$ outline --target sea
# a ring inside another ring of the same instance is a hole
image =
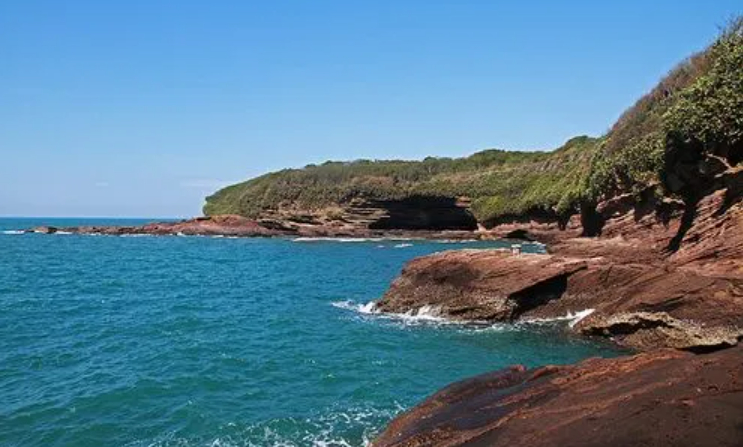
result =
[[[62,234],[23,234],[19,230],[41,225],[136,225],[151,220],[0,218],[0,447],[293,446],[367,446],[389,421],[448,383],[510,365],[568,364],[593,356],[611,357],[622,353],[609,344],[577,337],[566,330],[570,318],[519,324],[452,324],[425,310],[402,315],[376,314],[371,303],[380,298],[407,261],[415,257],[458,248],[481,249],[510,246],[509,242],[393,240],[387,239],[320,239],[151,236],[133,237]],[[540,252],[544,247],[526,243],[523,251]]]

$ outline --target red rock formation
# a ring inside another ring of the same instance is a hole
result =
[[[612,359],[590,359],[573,366],[551,366],[530,370],[520,366],[486,374],[448,386],[393,421],[374,443],[374,447],[436,447],[561,446],[601,447],[616,446],[734,447],[743,445],[743,347],[705,355],[696,355],[669,350]]]
[[[382,311],[406,312],[425,306],[434,306],[444,316],[462,320],[486,320],[509,321],[518,318],[544,318],[564,316],[568,312],[595,309],[594,313],[576,326],[575,330],[588,334],[614,337],[618,342],[640,349],[652,349],[663,346],[690,349],[706,349],[733,344],[743,328],[743,205],[740,201],[740,192],[727,188],[710,193],[696,204],[691,225],[685,225],[682,213],[665,221],[657,212],[645,212],[641,207],[628,205],[624,197],[602,206],[606,218],[601,238],[575,238],[575,232],[557,232],[542,228],[527,227],[529,234],[550,241],[549,255],[514,255],[500,251],[455,251],[411,260],[378,305]]]
[[[401,312],[432,304],[443,314],[453,318],[501,320],[562,316],[569,310],[596,309],[573,328],[582,334],[612,337],[616,342],[653,352],[624,358],[587,360],[575,366],[541,368],[530,371],[518,366],[451,385],[393,421],[375,442],[374,447],[465,446],[743,446],[743,347],[734,347],[743,334],[743,183],[740,170],[731,170],[717,177],[707,193],[685,202],[660,201],[647,196],[639,203],[627,195],[601,204],[591,219],[591,228],[577,229],[574,222],[562,233],[544,225],[508,226],[493,233],[524,230],[528,235],[549,243],[549,255],[513,255],[502,252],[451,252],[412,260],[378,305],[383,310]],[[579,233],[601,234],[595,238],[577,237]],[[702,354],[657,348],[670,347]]]
[[[235,215],[215,215],[217,216],[202,217],[174,222],[158,222],[137,226],[84,226],[63,228],[45,227],[38,227],[27,231],[49,234],[59,231],[80,234],[127,235],[147,234],[154,235],[184,235],[254,237],[272,237],[283,236],[306,237],[357,237],[361,238],[378,237],[395,237],[441,239],[470,239],[482,237],[481,235],[465,230],[436,230],[372,229],[352,224],[346,225],[312,222],[304,223],[293,220],[285,220],[278,218],[255,220]]]

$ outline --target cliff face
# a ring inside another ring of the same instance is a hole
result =
[[[208,198],[203,212],[208,215],[236,214],[255,219],[280,216],[287,220],[309,218],[318,222],[333,220],[355,224],[358,229],[415,229],[446,230],[475,229],[477,223],[486,225],[502,216],[519,216],[526,213],[557,215],[551,208],[563,200],[566,209],[574,202],[576,192],[600,140],[587,137],[576,137],[553,152],[528,152],[487,150],[462,158],[427,158],[421,161],[379,161],[329,162],[300,169],[289,169],[264,175],[219,191]]]
[[[284,222],[287,226],[300,225],[308,227],[344,229],[352,233],[376,230],[437,231],[472,231],[477,229],[477,222],[469,208],[469,200],[456,198],[425,196],[412,196],[404,199],[370,200],[357,198],[341,205],[335,205],[317,209],[305,209],[289,206],[261,212],[258,221]]]
[[[738,344],[743,338],[743,168],[726,161],[712,167],[698,162],[669,163],[664,175],[675,180],[681,194],[678,198],[659,196],[647,188],[636,194],[617,194],[595,205],[584,206],[580,218],[575,216],[559,229],[553,223],[516,221],[494,227],[493,233],[526,236],[547,242],[548,254],[534,255],[497,251],[453,251],[416,259],[407,265],[377,306],[385,312],[405,312],[428,305],[450,319],[505,321],[562,316],[591,308],[593,312],[570,329],[582,335],[604,337],[648,353],[607,360],[591,359],[574,366],[529,370],[519,365],[451,385],[393,421],[373,445],[377,447],[541,445],[580,446],[633,445],[656,446],[743,446],[743,379],[743,349]],[[739,143],[729,155],[733,161],[741,149]]]
[[[498,321],[565,316],[570,311],[595,310],[571,329],[585,336],[611,337],[615,342],[649,352],[612,359],[590,359],[573,366],[551,366],[530,370],[518,365],[450,385],[392,421],[372,445],[376,447],[467,446],[671,446],[682,447],[743,446],[743,347],[736,346],[743,337],[743,205],[740,175],[732,171],[711,184],[691,212],[682,205],[669,214],[656,212],[658,203],[628,206],[621,198],[600,206],[602,236],[592,238],[581,237],[580,222],[574,221],[572,228],[564,232],[537,223],[521,226],[525,233],[549,242],[549,254],[535,255],[489,250],[452,251],[411,260],[378,305],[381,310],[401,313],[427,304],[452,319]]]
[[[357,232],[370,229],[435,230],[473,229],[476,224],[489,228],[528,221],[570,229],[578,221],[585,236],[600,235],[613,207],[626,207],[629,198],[638,214],[652,212],[668,220],[680,208],[687,211],[680,224],[688,226],[700,200],[706,195],[709,183],[739,165],[743,159],[743,21],[739,19],[705,50],[683,61],[632,107],[601,138],[575,137],[552,152],[528,152],[487,150],[462,158],[427,158],[421,161],[378,161],[330,162],[271,173],[220,190],[206,199],[205,215],[234,214],[257,220],[270,219],[354,228]]]
[[[649,212],[642,207],[625,207],[616,202],[600,207],[604,213],[601,237],[595,238],[579,237],[582,229],[577,224],[572,230],[562,231],[537,224],[521,228],[536,238],[548,241],[548,255],[515,255],[509,252],[472,250],[446,252],[416,259],[407,264],[378,305],[381,311],[402,313],[430,305],[443,316],[461,320],[512,321],[523,319],[558,317],[592,308],[594,313],[573,328],[583,334],[613,337],[617,342],[641,349],[652,349],[663,346],[692,350],[704,350],[733,345],[743,333],[743,204],[740,190],[728,186],[742,184],[740,173],[734,173],[731,180],[716,182],[710,192],[697,202],[691,223],[685,221],[690,211],[681,209],[670,215]]]

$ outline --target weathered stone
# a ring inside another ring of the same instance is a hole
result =
[[[602,317],[591,318],[582,323],[580,327],[580,332],[585,335],[596,335],[619,338],[624,345],[637,348],[647,348],[653,346],[664,346],[696,352],[705,352],[735,346],[738,342],[739,337],[743,337],[743,330],[731,327],[720,326],[714,327],[705,327],[693,322],[676,319],[664,312],[628,312]]]
[[[675,350],[666,350],[615,359],[590,359],[573,366],[550,366],[531,370],[518,366],[480,376],[450,385],[394,420],[372,445],[376,447],[483,447],[516,446],[545,447],[564,446],[597,447],[615,446],[736,447],[743,444],[743,349],[739,347],[704,355],[696,355]]]

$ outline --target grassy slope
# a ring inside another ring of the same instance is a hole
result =
[[[480,222],[492,222],[500,217],[536,211],[553,212],[564,216],[576,212],[580,202],[591,203],[624,192],[639,192],[654,187],[659,194],[680,194],[685,180],[672,172],[680,158],[697,166],[700,161],[715,160],[735,164],[740,162],[743,126],[743,26],[739,18],[706,50],[689,58],[673,70],[649,93],[627,110],[607,134],[601,138],[575,137],[553,152],[527,152],[488,150],[463,158],[428,158],[422,161],[377,161],[331,162],[267,174],[223,189],[208,198],[204,211],[208,215],[233,213],[255,218],[263,210],[288,205],[303,209],[317,209],[361,198],[388,200],[423,195],[472,198],[472,211]],[[703,173],[690,172],[687,177]]]

